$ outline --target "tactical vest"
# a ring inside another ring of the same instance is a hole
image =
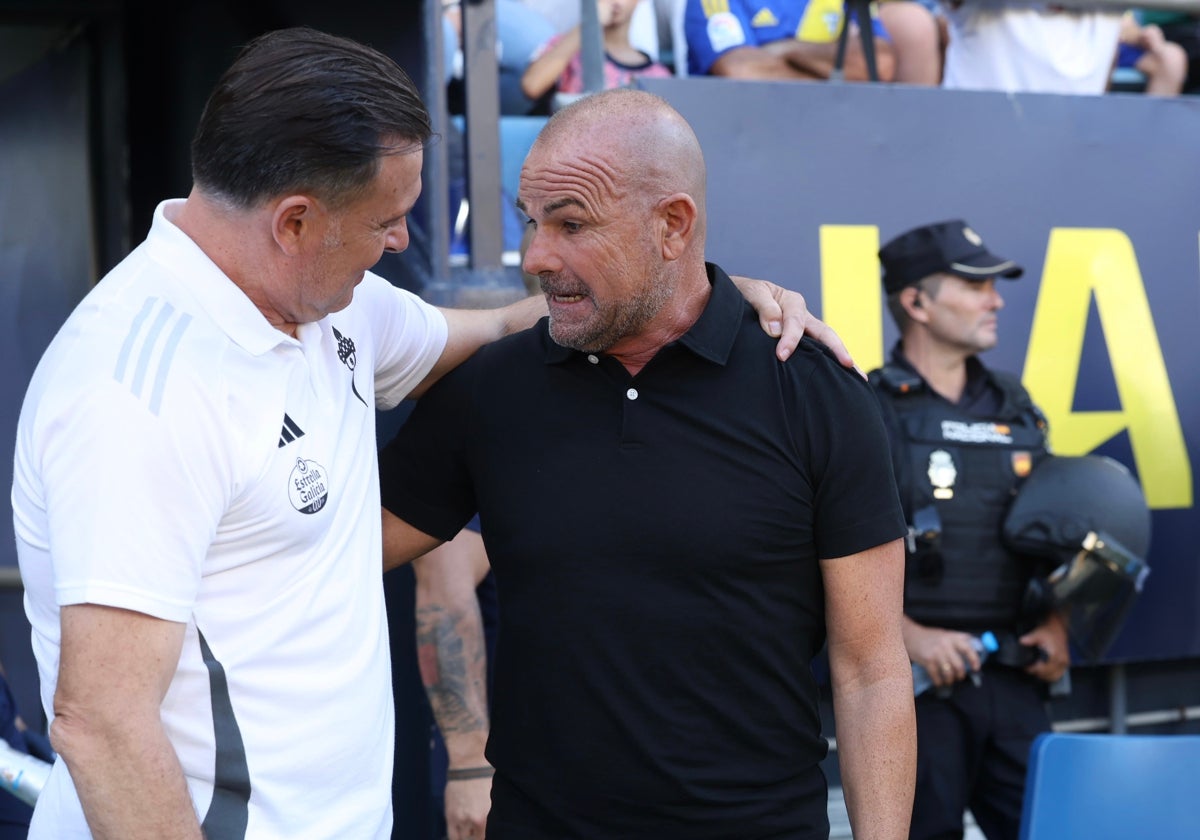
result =
[[[1025,476],[1047,454],[1044,419],[1016,378],[999,372],[986,372],[1004,394],[1002,407],[995,418],[972,417],[933,393],[921,378],[899,366],[887,365],[870,376],[890,430],[897,481],[910,530],[907,551],[904,613],[914,620],[932,626],[976,632],[984,630],[1023,630],[1020,620],[1022,597],[1034,568],[1031,561],[1006,550],[1001,541],[1001,528],[1007,509]]]

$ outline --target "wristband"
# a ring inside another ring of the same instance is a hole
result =
[[[452,768],[447,771],[447,781],[457,781],[491,777],[495,770],[490,766],[485,765],[477,767],[463,768],[456,769]]]

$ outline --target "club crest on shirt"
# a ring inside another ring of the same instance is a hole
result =
[[[356,366],[356,350],[353,340],[349,337],[342,334],[335,326],[331,328],[338,343],[337,354],[340,361],[348,367],[351,373],[351,384],[353,393],[366,407],[368,402],[358,393],[354,380],[354,373]]]
[[[297,458],[296,463],[289,477],[288,489],[289,499],[295,510],[305,514],[313,514],[323,509],[328,500],[329,482],[325,468],[314,461]]]
[[[738,18],[728,11],[715,13],[708,19],[706,30],[712,49],[716,52],[721,52],[746,43],[746,35]]]

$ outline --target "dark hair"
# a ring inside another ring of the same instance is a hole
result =
[[[890,313],[898,329],[903,334],[912,321],[900,300],[902,289],[887,294],[886,303]],[[936,298],[946,275],[942,273],[937,273],[926,277],[911,285],[924,292],[932,299]]]
[[[192,144],[193,181],[199,188],[245,208],[269,198],[293,192],[309,192],[337,206],[351,200],[375,179],[381,155],[414,151],[432,136],[429,114],[409,76],[388,57],[366,45],[303,27],[268,32],[247,45],[220,79],[207,102]]]

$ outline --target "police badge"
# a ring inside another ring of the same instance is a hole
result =
[[[931,452],[927,474],[934,488],[933,495],[935,499],[946,500],[953,498],[954,494],[953,488],[958,474],[951,455],[947,451],[938,449]]]

